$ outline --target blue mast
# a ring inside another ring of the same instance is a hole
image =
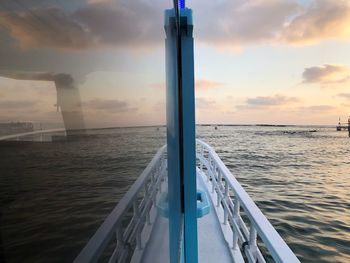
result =
[[[193,41],[193,29],[192,10],[185,7],[185,0],[179,2],[174,0],[174,9],[166,10],[165,15],[166,49],[167,118],[168,180],[169,224],[169,233],[170,263],[181,262],[194,263],[198,262],[197,219],[197,199],[195,159],[195,121],[194,86],[194,64]]]

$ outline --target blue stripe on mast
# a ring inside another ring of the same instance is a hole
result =
[[[184,9],[185,7],[185,0],[180,0],[179,3],[181,9]]]

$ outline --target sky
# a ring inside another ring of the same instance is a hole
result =
[[[350,0],[189,0],[185,3],[194,11],[196,123],[235,124],[304,124],[335,125],[340,117],[345,122],[350,113]],[[91,127],[154,125],[165,124],[165,62],[163,16],[164,9],[171,7],[172,1],[152,0],[0,0],[0,73],[6,71],[66,73],[72,76],[80,93],[86,126]],[[25,121],[62,123],[62,117],[56,106],[56,91],[54,83],[49,81],[17,80],[0,77],[0,121]]]

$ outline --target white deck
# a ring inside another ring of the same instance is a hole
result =
[[[197,177],[197,187],[198,189],[206,192],[210,202],[210,213],[201,218],[198,219],[198,250],[199,262],[207,263],[216,262],[225,263],[234,262],[230,252],[230,250],[222,232],[221,229],[210,195],[200,174],[198,172]],[[162,263],[169,262],[169,247],[168,239],[169,241],[168,224],[168,219],[158,215],[155,220],[155,224],[149,241],[144,249],[143,259],[142,262],[147,263]]]

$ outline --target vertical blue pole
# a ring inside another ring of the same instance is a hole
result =
[[[179,261],[180,259],[187,263],[198,263],[197,219],[197,201],[195,159],[195,117],[194,94],[194,65],[193,42],[193,27],[192,10],[184,8],[180,11],[181,21],[181,69],[182,76],[181,83],[178,83],[177,61],[176,38],[175,12],[173,9],[165,11],[166,51],[167,98],[167,133],[168,155],[168,172],[169,226],[170,262],[174,263]]]
[[[183,217],[181,203],[181,197],[180,158],[179,131],[178,91],[177,72],[176,41],[175,14],[174,9],[165,11],[166,53],[166,108],[167,130],[167,151],[168,173],[168,192],[169,214],[169,255],[171,263],[178,263],[181,257],[183,228]]]
[[[184,28],[181,31],[182,53],[182,86],[183,100],[182,104],[183,138],[184,182],[184,233],[185,263],[194,263],[198,262],[197,220],[197,197],[196,174],[196,165],[195,120],[195,109],[194,78],[194,57],[193,34],[193,27],[192,10],[185,8],[181,10],[181,26]]]

